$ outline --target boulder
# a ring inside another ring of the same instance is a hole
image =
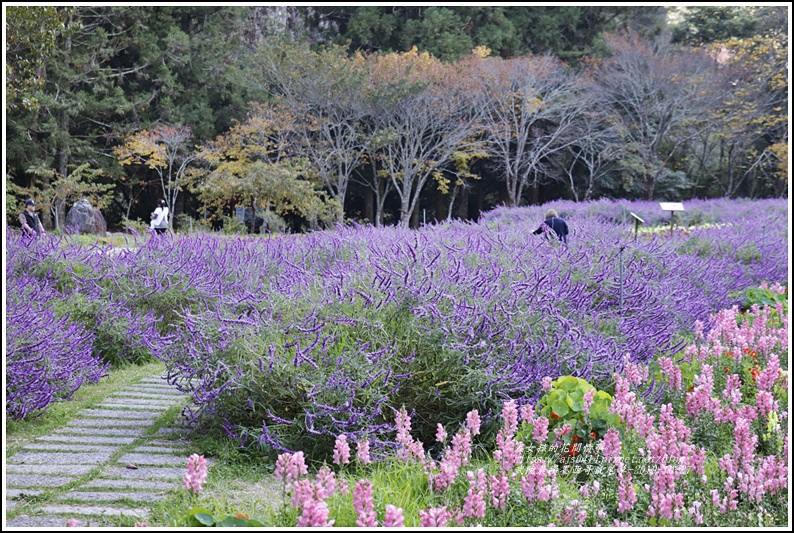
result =
[[[65,226],[69,229],[77,232],[81,234],[93,234],[101,236],[105,236],[107,229],[107,225],[103,216],[99,210],[93,207],[87,199],[81,199],[72,206],[67,215],[65,221]]]

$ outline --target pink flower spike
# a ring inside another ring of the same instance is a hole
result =
[[[445,527],[452,517],[452,513],[448,512],[446,506],[443,506],[439,508],[430,508],[426,510],[419,510],[420,522],[420,527]]]
[[[468,428],[472,436],[476,436],[480,433],[480,429],[481,421],[477,410],[471,410],[467,415],[466,419]]]
[[[77,519],[68,519],[67,522],[67,527],[80,527]]]
[[[437,442],[442,443],[446,440],[447,436],[447,434],[442,424],[438,422],[437,426],[436,439]]]
[[[388,503],[386,506],[385,516],[383,522],[383,527],[404,527],[403,508],[398,508]]]
[[[207,478],[207,464],[203,455],[193,454],[188,458],[187,467],[188,470],[184,478],[184,483],[183,488],[187,490],[191,490],[194,494],[200,491]]]
[[[541,387],[544,392],[551,390],[552,386],[552,378],[548,376],[545,377],[541,379]]]
[[[337,437],[335,444],[335,448],[333,454],[333,464],[346,464],[350,462],[350,448],[348,442],[347,444],[346,436],[343,434]]]
[[[585,415],[589,415],[590,408],[594,400],[595,389],[590,389],[584,394],[583,401],[583,411]]]
[[[148,525],[146,523],[142,522],[135,522],[134,528],[135,527],[148,527]]]
[[[369,443],[368,439],[365,439],[357,442],[357,457],[359,461],[363,464],[370,464],[372,461],[370,455]]]

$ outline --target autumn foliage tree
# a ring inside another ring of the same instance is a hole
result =
[[[341,205],[318,188],[319,184],[309,178],[313,174],[306,158],[295,157],[289,143],[288,128],[285,123],[286,111],[278,102],[257,106],[246,121],[237,124],[226,133],[200,147],[195,155],[209,165],[210,169],[196,169],[191,180],[191,186],[204,204],[217,212],[229,204],[240,204],[250,207],[254,214],[259,206],[280,215],[295,213],[304,217],[313,229],[338,220],[341,215]]]
[[[115,148],[114,152],[121,165],[140,164],[154,170],[158,174],[164,198],[169,206],[169,228],[173,225],[174,209],[179,193],[187,183],[189,166],[199,157],[190,145],[192,138],[192,130],[190,126],[178,126],[162,125],[150,130],[143,130],[129,136],[123,144]]]
[[[366,96],[373,110],[373,137],[379,139],[375,152],[380,156],[384,173],[390,180],[400,200],[400,225],[407,226],[418,205],[420,195],[425,184],[451,161],[454,154],[482,149],[476,138],[476,124],[481,109],[472,102],[473,72],[463,63],[445,64],[426,53],[419,53],[415,48],[407,52],[370,56],[370,80]]]

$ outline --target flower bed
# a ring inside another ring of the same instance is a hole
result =
[[[717,314],[715,327],[673,359],[664,359],[649,365],[628,364],[625,372],[615,375],[615,397],[602,396],[614,421],[602,436],[587,443],[562,415],[571,409],[586,427],[604,414],[594,408],[596,393],[580,393],[569,377],[546,382],[547,391],[536,406],[505,402],[495,451],[485,461],[472,459],[472,446],[481,429],[477,411],[470,412],[451,441],[439,423],[437,437],[444,449],[435,459],[411,433],[411,419],[404,410],[397,413],[396,453],[374,467],[359,451],[357,459],[351,459],[350,447],[343,435],[337,440],[334,458],[338,472],[324,465],[317,474],[309,477],[302,452],[279,455],[275,473],[287,493],[289,503],[275,513],[270,525],[285,526],[503,526],[779,526],[786,525],[788,492],[787,374],[779,369],[779,359],[787,359],[788,321],[781,305],[754,309],[740,316],[736,307]],[[653,380],[665,380],[669,386],[659,404],[642,401],[642,393]],[[568,389],[573,400],[560,410],[555,403],[561,389]],[[382,480],[380,486],[366,478]]]

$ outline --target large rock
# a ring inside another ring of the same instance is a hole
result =
[[[65,222],[66,227],[81,234],[93,234],[105,236],[107,229],[107,225],[103,216],[99,210],[93,207],[87,199],[81,199],[74,204],[67,214]]]

